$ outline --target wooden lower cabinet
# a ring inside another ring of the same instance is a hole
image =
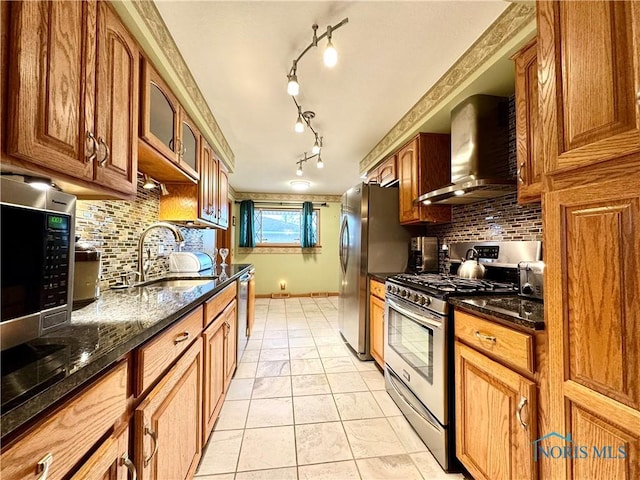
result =
[[[233,374],[235,371],[237,361],[236,357],[237,353],[237,304],[235,298],[225,309],[221,315],[225,322],[226,329],[225,340],[225,361],[224,365],[225,377],[225,392],[226,392],[231,381]]]
[[[113,480],[125,480],[137,478],[137,472],[134,464],[129,455],[129,428],[127,427],[118,434],[112,435],[97,448],[94,453],[71,478],[71,480],[84,480],[88,479]]]
[[[564,435],[570,433],[574,442],[587,447],[590,457],[552,462],[552,479],[610,478],[630,480],[640,478],[640,318],[640,184],[637,167],[625,180],[615,180],[545,194],[545,308],[547,312],[549,333],[551,429]],[[610,447],[613,455],[598,458],[593,448]],[[618,447],[625,449],[625,456],[621,457]]]
[[[35,426],[15,443],[2,445],[2,454],[0,460],[2,467],[1,476],[3,480],[34,480],[44,478],[42,474],[48,464],[46,479],[54,480],[68,477],[76,465],[119,420],[126,411],[127,405],[128,363],[123,361],[50,414],[39,424]]]
[[[172,479],[178,480],[192,478],[201,456],[202,438],[202,386],[203,356],[202,341],[200,337],[184,354],[165,376],[150,392],[135,410],[134,425],[135,451],[135,462],[139,479]]]
[[[204,347],[205,351],[204,360],[204,383],[203,440],[206,441],[214,425],[222,405],[224,399],[225,387],[225,358],[226,326],[222,317],[220,317],[203,332]]]
[[[369,295],[369,311],[370,333],[370,350],[371,354],[380,367],[384,368],[384,331],[385,321],[384,317],[385,309],[385,301],[372,293]],[[374,287],[381,286],[383,291],[384,293],[384,285],[371,279],[370,286],[370,292],[380,291]]]
[[[465,345],[457,341],[455,343],[456,407],[456,455],[476,480],[484,479],[489,480],[511,479],[516,480],[535,479],[537,476],[532,443],[537,438],[536,415],[530,413],[536,411],[536,384],[523,376]]]

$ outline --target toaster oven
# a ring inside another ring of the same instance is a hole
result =
[[[1,351],[50,332],[68,323],[71,317],[73,290],[75,207],[76,197],[52,189],[46,191],[38,190],[25,183],[1,178],[0,211],[1,252],[0,257],[1,281],[1,310],[0,335]]]
[[[519,295],[525,297],[533,298],[543,300],[543,281],[545,265],[543,261],[531,261],[529,262],[521,262],[518,264],[519,280]]]

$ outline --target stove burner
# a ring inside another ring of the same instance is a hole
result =
[[[455,292],[464,293],[488,292],[499,291],[503,292],[515,290],[515,285],[511,283],[499,282],[490,280],[461,278],[453,275],[437,274],[400,274],[392,277],[391,279],[401,284],[409,286],[421,286],[438,292],[447,293]]]

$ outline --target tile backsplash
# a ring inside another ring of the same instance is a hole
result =
[[[452,222],[448,224],[434,225],[427,226],[424,235],[437,236],[441,245],[459,242],[493,240],[497,241],[542,240],[542,213],[540,204],[517,205],[517,193],[507,195],[471,204],[452,206]],[[441,250],[440,264],[442,271],[448,271],[449,267],[448,259]]]
[[[453,205],[452,210],[452,223],[437,225],[430,225],[426,227],[425,235],[438,236],[440,245],[459,242],[492,240],[497,241],[525,241],[529,240],[542,241],[542,212],[540,203],[521,205],[517,204],[517,193],[515,193],[466,205]],[[508,167],[510,177],[516,178],[517,151],[515,121],[515,100],[512,95],[509,99],[509,144]],[[448,271],[450,266],[446,252],[440,251],[440,271]]]
[[[121,274],[137,269],[137,246],[139,237],[145,228],[158,220],[160,193],[157,189],[147,190],[142,188],[142,182],[139,180],[135,202],[120,200],[78,200],[76,211],[76,236],[93,245],[102,253],[102,265],[101,288],[106,288],[120,281]],[[160,276],[168,272],[168,254],[178,249],[172,233],[165,229],[159,229],[149,233],[145,241],[144,250],[151,249],[152,265],[148,273],[148,277]],[[206,230],[181,228],[185,241],[182,251],[193,251],[204,250],[210,244],[211,232]]]

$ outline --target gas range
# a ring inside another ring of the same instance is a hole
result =
[[[447,299],[452,296],[471,295],[500,294],[505,295],[518,293],[518,287],[514,283],[480,279],[469,279],[447,274],[398,274],[387,279],[386,290],[389,295],[398,297],[417,306],[429,309],[444,315],[448,312]]]

